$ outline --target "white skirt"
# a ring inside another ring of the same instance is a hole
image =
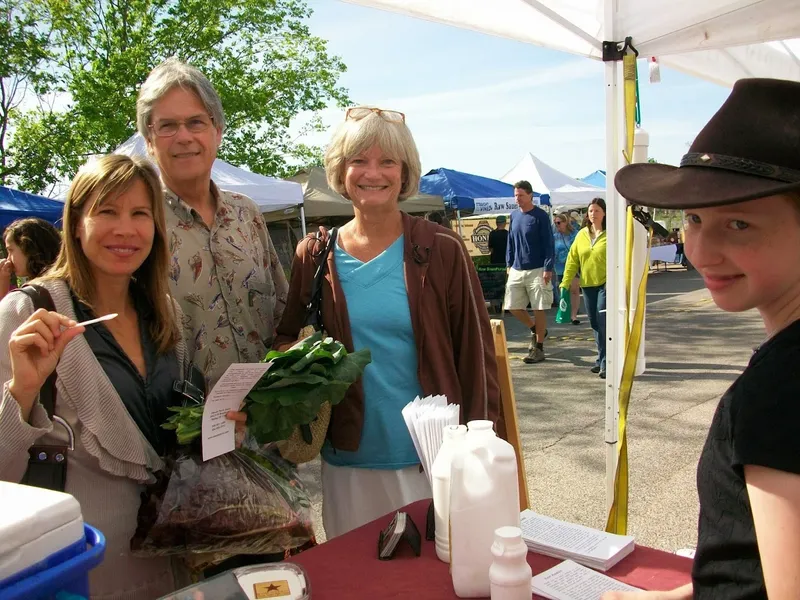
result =
[[[431,487],[426,476],[417,465],[397,470],[387,470],[347,467],[330,465],[323,460],[321,471],[323,498],[323,523],[328,540],[348,532],[416,501],[432,497]],[[422,528],[426,524],[416,524]]]

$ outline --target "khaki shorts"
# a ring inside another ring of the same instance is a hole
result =
[[[545,284],[543,276],[544,268],[522,271],[511,268],[509,272],[505,291],[504,310],[525,310],[529,302],[533,310],[546,310],[552,307],[553,300],[553,293],[552,284]]]

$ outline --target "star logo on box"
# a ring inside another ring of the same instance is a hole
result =
[[[288,580],[277,580],[254,584],[255,599],[274,598],[287,597],[291,595]]]

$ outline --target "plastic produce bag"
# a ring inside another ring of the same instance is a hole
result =
[[[560,299],[559,306],[556,317],[556,323],[563,324],[567,324],[571,323],[571,304],[570,291],[567,289],[559,288],[560,294]]]
[[[136,556],[184,555],[188,564],[195,569],[209,567],[235,555],[283,553],[313,540],[310,498],[295,469],[274,451],[259,450],[252,442],[247,446],[205,462],[195,453],[188,452],[168,461],[168,466],[156,482],[143,492],[136,533],[131,541],[131,549]]]

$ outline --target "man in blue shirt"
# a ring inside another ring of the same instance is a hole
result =
[[[543,345],[547,333],[545,310],[551,307],[553,300],[553,292],[551,284],[554,265],[554,240],[548,214],[540,208],[534,205],[532,185],[527,181],[522,180],[513,185],[518,208],[511,213],[506,262],[509,271],[503,308],[509,311],[532,331],[528,357],[522,360],[528,364],[537,363],[545,360]],[[534,313],[534,321],[530,318],[527,309],[529,302]]]

